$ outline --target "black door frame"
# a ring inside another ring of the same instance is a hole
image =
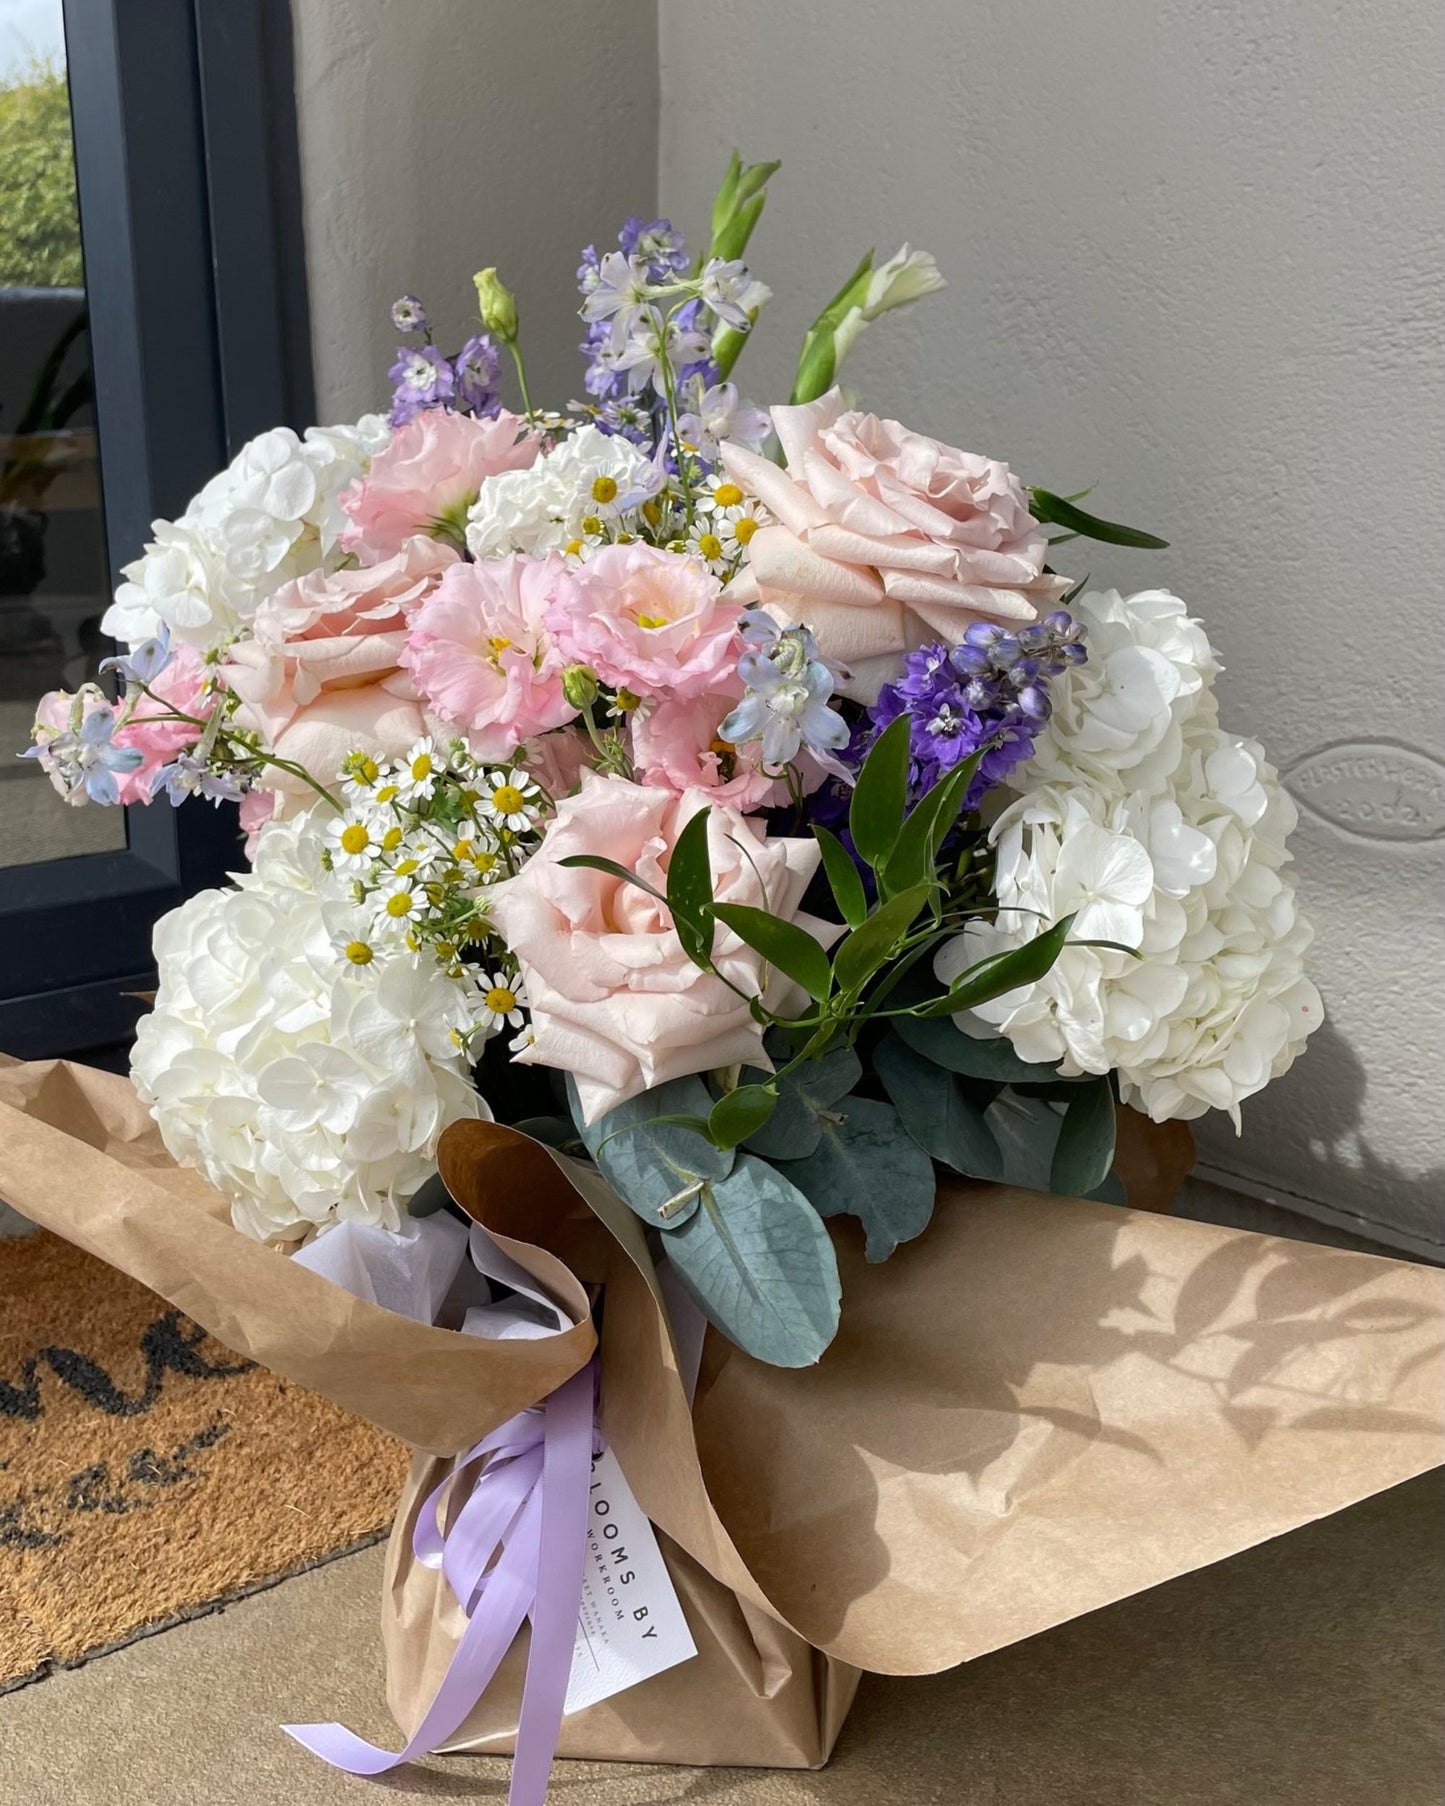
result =
[[[198,489],[253,435],[278,424],[302,427],[314,418],[288,0],[63,0],[109,567],[113,570],[138,555],[154,518],[175,518]],[[175,811],[165,803],[129,808],[126,850],[32,864],[0,874],[0,1050],[27,1058],[81,1052],[128,1039],[154,977],[150,932],[157,916],[237,865],[235,809],[192,801]]]

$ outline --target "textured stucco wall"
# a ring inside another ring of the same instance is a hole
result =
[[[1344,740],[1371,746],[1314,761],[1295,780],[1330,820],[1306,817],[1297,842],[1302,889],[1320,932],[1316,971],[1332,1020],[1291,1076],[1248,1106],[1242,1143],[1222,1124],[1204,1134],[1211,1164],[1430,1243],[1445,1240],[1445,768],[1445,749],[1440,592],[1445,550],[1442,492],[1445,137],[1438,117],[1445,11],[1422,0],[1334,9],[1286,0],[1112,0],[1108,6],[910,0],[884,11],[865,0],[728,6],[726,80],[695,51],[719,26],[716,6],[669,0],[661,7],[661,204],[680,217],[700,214],[727,148],[785,159],[751,261],[780,294],[738,373],[755,396],[785,394],[800,330],[867,244],[890,251],[904,235],[934,251],[952,287],[871,333],[849,369],[867,402],[971,448],[1005,456],[1032,480],[1064,491],[1099,482],[1094,505],[1173,539],[1166,555],[1069,548],[1097,579],[1133,588],[1166,581],[1204,613],[1227,664],[1225,723],[1263,738],[1283,768]]]
[[[648,0],[305,0],[293,0],[298,114],[318,410],[323,419],[347,419],[383,402],[397,338],[387,315],[391,300],[407,290],[423,295],[445,347],[459,345],[475,315],[472,272],[494,263],[519,297],[530,380],[538,396],[566,403],[579,381],[573,276],[579,250],[604,222],[651,203],[656,187],[657,79],[655,6]]]

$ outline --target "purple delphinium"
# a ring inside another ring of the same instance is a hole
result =
[[[607,318],[589,322],[579,347],[588,363],[583,382],[587,391],[600,405],[595,421],[606,432],[618,433],[639,444],[651,444],[658,422],[651,412],[643,426],[635,392],[626,368],[618,366],[616,336]],[[654,284],[666,283],[687,265],[684,236],[666,219],[647,221],[637,214],[627,218],[618,236],[618,246],[625,257],[643,263],[647,280]],[[585,302],[598,288],[602,278],[602,256],[593,245],[583,249],[577,274],[578,288]]]
[[[456,400],[459,404],[475,416],[491,416],[499,412],[500,402],[498,384],[501,362],[500,352],[489,334],[482,333],[469,338],[453,362]]]
[[[431,344],[414,348],[400,347],[397,361],[388,373],[395,387],[390,419],[393,426],[401,426],[427,408],[446,405],[455,393],[456,379],[452,364]]]
[[[398,298],[393,304],[391,310],[392,321],[397,330],[404,333],[421,333],[430,338],[429,320],[424,306],[420,299],[413,295],[407,294]]]
[[[929,644],[906,655],[904,676],[883,688],[868,715],[873,728],[864,741],[864,752],[880,731],[903,714],[910,719],[910,790],[917,796],[982,747],[980,765],[964,805],[971,808],[1033,751],[1033,740],[1049,716],[1048,678],[1084,661],[1083,627],[1062,610],[1014,634],[994,623],[971,623],[959,645]]]

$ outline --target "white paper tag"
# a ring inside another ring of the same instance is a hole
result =
[[[639,1507],[610,1448],[594,1460],[589,1494],[588,1545],[577,1637],[564,1710],[568,1715],[615,1695],[694,1656],[697,1652],[651,1525]]]

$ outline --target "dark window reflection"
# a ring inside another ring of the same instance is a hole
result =
[[[36,704],[43,692],[95,680],[98,661],[112,649],[98,630],[110,594],[101,510],[101,480],[92,407],[86,308],[59,0],[0,0],[0,867],[124,846],[125,822],[120,810],[65,806],[34,763],[15,757],[27,745]]]

